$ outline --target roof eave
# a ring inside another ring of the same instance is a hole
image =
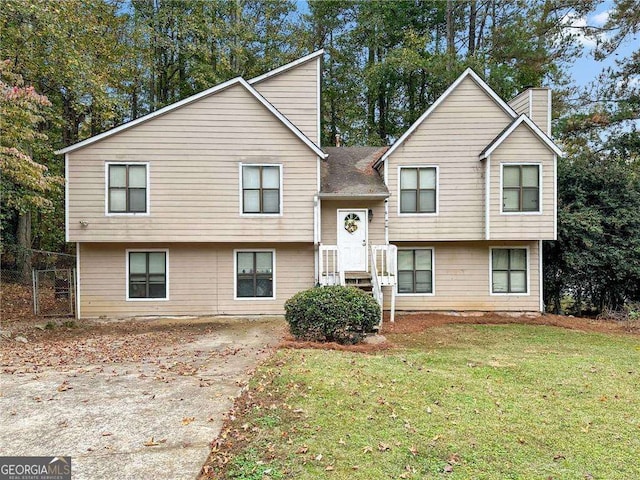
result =
[[[383,200],[389,197],[391,195],[388,193],[364,193],[360,194],[342,193],[333,193],[321,192],[317,195],[320,199],[335,200],[347,200],[351,199],[366,200]]]

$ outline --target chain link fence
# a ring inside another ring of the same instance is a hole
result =
[[[0,274],[0,317],[3,322],[28,318],[35,316],[66,316],[74,314],[75,298],[75,255],[31,249],[12,249],[4,247],[2,252]]]

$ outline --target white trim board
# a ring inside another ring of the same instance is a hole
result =
[[[329,156],[325,153],[258,92],[248,83],[241,76],[228,81],[163,108],[97,135],[62,149],[55,152],[57,154],[64,154],[75,151],[103,139],[147,121],[194,102],[200,99],[214,94],[236,85],[241,85],[255,98],[288,128],[297,137],[315,153],[322,158]]]
[[[484,80],[470,68],[467,68],[456,80],[411,126],[385,153],[374,165],[375,168],[386,160],[432,113],[467,77],[471,77],[479,87],[487,93],[496,103],[500,107],[512,118],[517,118],[517,114],[510,105],[503,100]]]
[[[245,249],[234,249],[233,252],[233,290],[233,299],[240,301],[268,301],[277,299],[276,292],[276,248],[269,249],[251,248]],[[237,253],[242,253],[244,252],[248,253],[259,252],[272,252],[272,297],[237,297]]]

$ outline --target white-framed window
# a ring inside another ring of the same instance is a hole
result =
[[[398,193],[399,214],[417,215],[429,214],[433,215],[438,213],[438,182],[439,172],[437,166],[425,165],[427,166],[400,166],[398,170]]]
[[[276,295],[275,267],[276,263],[276,254],[274,249],[248,249],[246,250],[234,250],[234,299],[274,299]]]
[[[434,272],[434,252],[433,248],[402,248],[397,250],[397,293],[400,295],[433,295],[435,291]]]
[[[523,164],[501,164],[501,186],[502,198],[501,213],[541,213],[541,164],[521,163]]]
[[[282,215],[282,165],[276,164],[240,164],[240,213],[243,215]]]
[[[168,249],[136,249],[134,250],[126,250],[126,300],[130,301],[169,300],[169,253]]]
[[[126,163],[108,162],[105,165],[105,215],[149,215],[149,164],[145,162]]]
[[[495,247],[490,249],[490,272],[491,294],[496,295],[507,295],[511,294],[520,295],[529,295],[529,280],[530,276],[529,261],[529,250],[525,247]]]

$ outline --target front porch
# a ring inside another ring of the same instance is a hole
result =
[[[344,265],[348,262],[338,245],[320,245],[318,250],[319,260],[318,276],[317,283],[322,286],[335,285],[354,286],[370,293],[380,306],[381,314],[379,327],[382,325],[382,318],[385,307],[384,302],[384,293],[387,292],[390,299],[390,320],[393,324],[395,317],[395,308],[397,269],[397,246],[388,244],[386,245],[371,245],[366,249],[367,255],[366,269],[357,271],[344,269]]]

